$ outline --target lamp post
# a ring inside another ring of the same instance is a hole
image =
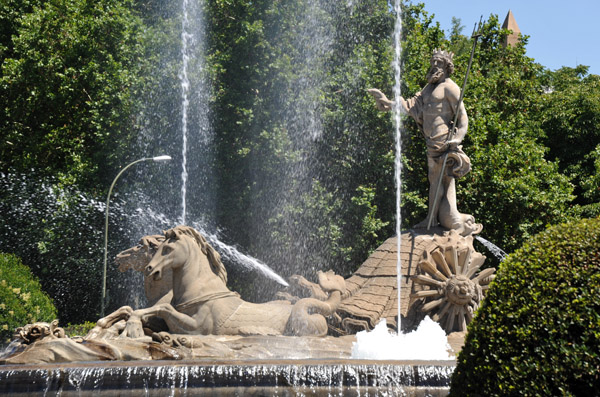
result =
[[[171,157],[167,155],[162,155],[162,156],[143,158],[132,162],[123,168],[117,175],[110,186],[106,202],[105,224],[104,243],[104,252],[103,275],[102,291],[101,312],[101,317],[104,317],[105,312],[107,267],[108,224],[109,214],[109,205],[110,197],[113,188],[118,179],[123,173],[127,169],[137,163],[144,161],[152,160],[156,162],[168,161],[171,160]]]

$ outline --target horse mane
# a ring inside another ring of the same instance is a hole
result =
[[[183,234],[193,238],[201,249],[202,253],[206,255],[212,271],[226,284],[227,282],[227,273],[224,265],[221,260],[220,255],[207,241],[198,231],[191,227],[180,225],[182,226],[177,226],[164,232],[166,239],[173,238],[178,238]]]

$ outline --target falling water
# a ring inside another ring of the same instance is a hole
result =
[[[396,224],[397,246],[397,267],[398,313],[397,329],[399,334],[401,331],[401,282],[402,278],[401,265],[401,184],[402,155],[401,153],[402,109],[400,104],[401,92],[401,45],[402,25],[401,0],[395,0],[395,7],[396,19],[394,33],[394,45],[395,49],[393,63],[395,81],[393,92],[396,103],[393,109],[396,145],[395,168],[396,196]]]
[[[131,362],[102,365],[98,363],[38,368],[28,365],[0,369],[0,394],[5,395],[123,395],[127,396],[140,395],[152,396],[163,395],[206,395],[210,394],[239,395],[326,395],[330,396],[355,395],[446,395],[454,367],[453,363],[397,363],[375,364],[363,362],[354,363],[324,362],[313,363],[309,362],[296,363],[283,361],[279,363],[258,362],[254,363],[185,363],[175,366],[151,362]]]
[[[297,8],[290,10],[289,18],[295,21],[286,33],[290,38],[293,52],[286,48],[285,40],[280,42],[278,31],[271,29],[265,31],[277,35],[267,38],[277,49],[285,52],[290,69],[278,78],[282,84],[285,99],[279,99],[280,92],[265,92],[265,103],[276,98],[269,123],[273,125],[274,131],[281,131],[283,140],[276,138],[272,143],[285,142],[285,160],[275,151],[269,163],[278,162],[279,166],[276,173],[271,171],[272,166],[265,167],[262,151],[251,159],[257,165],[252,167],[254,184],[268,194],[255,195],[256,199],[250,202],[252,218],[248,232],[254,252],[271,263],[277,263],[279,270],[287,274],[301,273],[307,276],[321,266],[330,263],[333,250],[326,239],[317,237],[316,230],[328,224],[324,218],[315,219],[310,211],[299,212],[298,209],[311,205],[307,202],[320,198],[318,190],[325,185],[331,176],[322,169],[320,158],[326,127],[324,115],[327,111],[324,106],[326,95],[331,95],[331,55],[335,50],[338,25],[335,18],[346,5],[326,0],[307,0],[298,3]],[[274,239],[274,235],[283,237]]]
[[[183,7],[181,42],[182,67],[179,76],[181,86],[182,106],[182,125],[181,129],[182,135],[182,183],[181,192],[182,196],[181,200],[181,224],[185,224],[186,220],[186,191],[188,174],[187,169],[187,145],[188,123],[189,94],[190,88],[190,82],[188,76],[188,65],[190,57],[188,46],[189,41],[193,39],[192,35],[189,31],[189,16],[188,12],[189,0],[183,0],[182,9]]]

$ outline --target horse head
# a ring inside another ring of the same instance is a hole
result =
[[[121,252],[116,257],[116,261],[119,266],[119,271],[124,272],[129,269],[132,269],[136,271],[144,271],[144,270],[156,252],[159,246],[165,239],[163,235],[149,235],[141,238],[137,245]]]
[[[145,269],[148,276],[158,280],[162,277],[162,273],[166,268],[176,269],[182,266],[191,259],[197,259],[200,254],[206,258],[212,272],[220,278],[225,284],[227,281],[227,275],[226,270],[220,259],[220,255],[214,249],[199,232],[192,228],[187,226],[178,226],[164,232],[164,240],[158,247],[152,259]]]

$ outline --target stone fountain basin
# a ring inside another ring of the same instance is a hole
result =
[[[0,371],[0,394],[15,396],[46,395],[77,396],[93,395],[106,396],[144,396],[215,395],[223,396],[312,395],[322,396],[339,395],[366,395],[443,396],[447,395],[451,375],[455,367],[455,361],[389,361],[322,359],[302,360],[216,360],[88,362],[82,363],[4,366]]]
[[[39,395],[83,396],[87,395],[110,396],[221,395],[225,396],[310,395],[373,395],[444,396],[448,394],[451,375],[456,365],[454,360],[435,361],[361,360],[351,359],[351,348],[356,336],[334,337],[238,336],[195,336],[191,348],[169,348],[180,352],[179,359],[159,360],[144,359],[142,344],[157,346],[155,342],[124,340],[139,355],[137,360],[96,361],[28,364],[6,364],[0,366],[0,395],[22,396]],[[449,341],[453,351],[457,352],[463,339],[451,335]]]

